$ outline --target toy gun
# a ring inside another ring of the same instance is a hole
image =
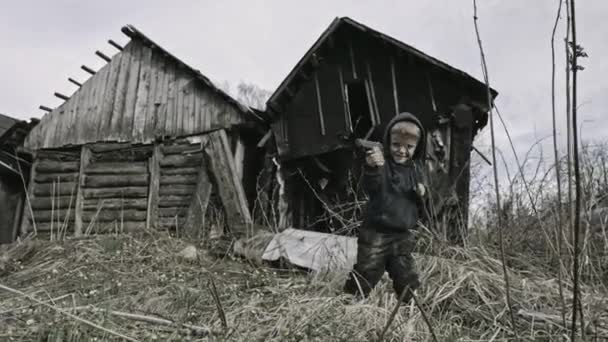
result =
[[[369,129],[364,138],[359,138],[355,139],[355,146],[362,149],[369,150],[374,149],[372,148],[377,147],[381,150],[383,150],[383,145],[379,142],[369,140],[369,138],[374,130],[376,126],[376,124]]]
[[[374,141],[358,138],[359,139],[355,139],[355,145],[360,148],[367,150],[370,150],[377,146],[381,151],[383,149],[383,145],[381,143]]]

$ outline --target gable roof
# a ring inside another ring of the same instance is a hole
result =
[[[373,29],[348,17],[336,17],[329,26],[309,49],[275,91],[270,97],[267,102],[268,108],[272,108],[272,104],[285,92],[287,87],[292,83],[301,69],[310,62],[315,54],[324,44],[340,27],[347,26],[351,27],[393,46],[405,53],[415,56],[445,71],[462,77],[469,81],[485,88],[485,84],[463,71],[453,67],[448,64],[394,38]],[[491,88],[492,97],[494,98],[498,95],[497,91]]]
[[[222,128],[227,128],[260,119],[256,113],[233,98],[216,86],[198,70],[191,67],[161,47],[130,24],[121,29],[131,40],[124,48],[117,46],[120,51],[111,57],[104,57],[109,62],[96,72],[90,71],[92,75],[62,104],[45,115],[24,141],[27,149],[51,148],[105,141],[114,141],[138,143],[148,143],[159,138],[185,136],[199,134]]]

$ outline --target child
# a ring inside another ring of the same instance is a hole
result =
[[[387,270],[393,282],[393,287],[398,297],[405,291],[403,302],[408,303],[412,297],[412,293],[420,284],[412,256],[415,240],[411,231],[416,226],[423,198],[426,191],[422,183],[422,176],[418,171],[423,165],[416,163],[423,159],[425,148],[425,132],[419,120],[411,113],[402,113],[390,121],[386,127],[384,137],[384,152],[377,148],[367,152],[362,185],[369,197],[367,212],[359,231],[357,261],[344,287],[345,292],[353,294],[362,294],[365,298]]]

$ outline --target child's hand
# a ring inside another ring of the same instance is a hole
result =
[[[385,159],[384,161],[384,156],[382,150],[378,147],[376,146],[366,152],[366,162],[368,166],[373,167],[379,167],[384,165]]]
[[[418,183],[415,189],[416,194],[421,197],[424,197],[426,193],[426,189],[424,185],[420,183]]]

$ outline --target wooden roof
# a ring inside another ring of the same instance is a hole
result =
[[[318,52],[327,41],[334,38],[334,33],[342,27],[346,26],[355,29],[396,48],[405,54],[412,55],[445,71],[462,77],[468,81],[485,88],[485,84],[465,72],[453,67],[448,64],[428,55],[417,49],[394,38],[373,29],[347,17],[337,17],[332,22],[291,71],[267,101],[267,108],[272,109],[280,108],[279,99],[284,95],[289,95],[288,87],[297,80],[299,72],[306,66],[314,62],[315,57]],[[490,90],[494,98],[499,94],[493,89]]]
[[[112,56],[110,61],[85,82],[61,105],[45,115],[24,141],[24,146],[30,149],[51,148],[95,142],[110,141],[145,143],[161,138],[193,135],[242,124],[257,117],[253,112],[218,88],[206,77],[163,49],[132,26],[126,26],[121,30],[132,39],[121,51]]]

